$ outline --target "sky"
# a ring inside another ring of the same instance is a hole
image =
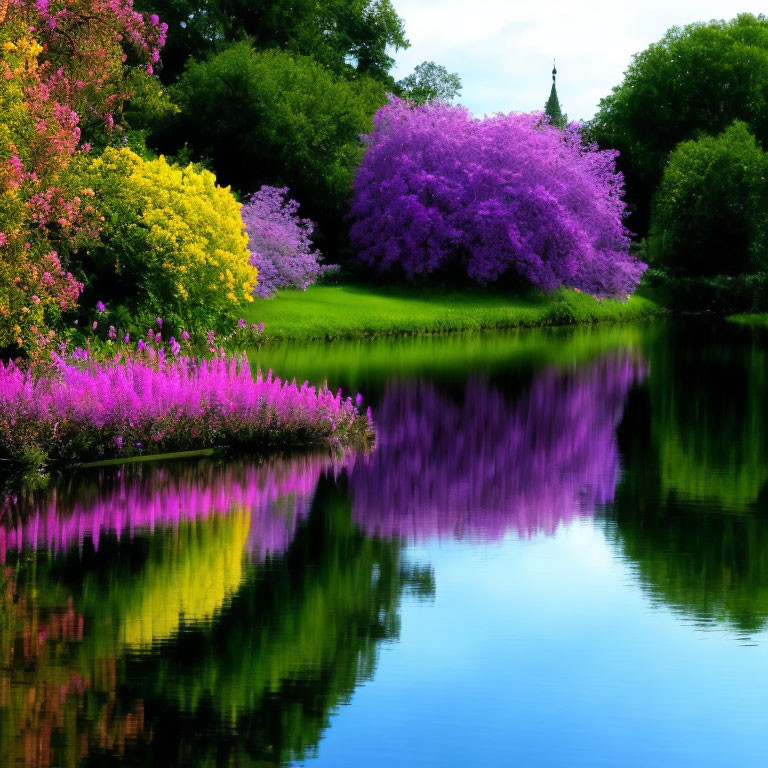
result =
[[[411,72],[416,65],[425,60],[433,60],[460,75],[464,86],[460,101],[478,115],[500,112],[541,110],[550,93],[553,57],[557,59],[558,78],[557,84],[561,107],[571,120],[592,118],[599,100],[620,82],[633,54],[659,39],[672,26],[716,18],[730,19],[740,12],[768,12],[768,5],[750,0],[682,0],[534,0],[392,0],[404,22],[411,48],[397,53],[395,75],[398,80]]]

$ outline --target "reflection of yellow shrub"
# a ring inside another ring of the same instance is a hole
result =
[[[249,510],[236,509],[227,515],[181,524],[178,530],[163,534],[162,549],[156,558],[152,558],[134,586],[119,601],[120,609],[116,618],[120,625],[118,643],[131,648],[148,648],[155,642],[171,638],[183,624],[193,625],[210,621],[234,594],[240,585],[250,521]]]
[[[235,313],[241,304],[251,301],[257,272],[249,262],[248,238],[243,228],[239,205],[229,189],[218,186],[212,173],[189,166],[185,168],[170,164],[162,157],[146,161],[125,147],[119,150],[108,148],[101,156],[92,161],[89,184],[96,192],[98,203],[105,217],[102,235],[103,257],[115,266],[117,273],[134,280],[138,299],[148,310],[173,314],[192,324],[213,324],[218,317]]]

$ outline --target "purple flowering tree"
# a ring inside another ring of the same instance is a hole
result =
[[[312,221],[298,217],[299,203],[287,197],[289,189],[264,186],[250,197],[242,208],[242,218],[250,239],[251,263],[258,269],[258,281],[255,294],[261,297],[273,296],[278,289],[291,287],[306,290],[329,266],[321,264],[322,255],[312,248],[311,239],[314,228]]]
[[[410,278],[460,266],[470,279],[484,285],[508,273],[517,273],[545,291],[565,285],[599,296],[626,296],[634,290],[646,266],[629,255],[630,234],[624,226],[623,177],[615,169],[616,153],[585,145],[576,124],[561,131],[543,121],[541,113],[500,115],[475,120],[465,108],[438,103],[419,106],[394,98],[375,117],[373,133],[366,137],[367,151],[355,181],[350,239],[363,262],[378,271],[398,271]]]

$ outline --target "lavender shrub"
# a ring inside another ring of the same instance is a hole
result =
[[[199,360],[191,358],[166,359],[163,352],[104,362],[85,360],[81,349],[68,360],[53,354],[53,370],[41,375],[12,363],[0,364],[0,455],[15,462],[55,464],[222,446],[256,449],[315,444],[341,445],[370,438],[371,422],[350,399],[323,389],[283,381],[271,374],[253,376],[245,356]]]
[[[249,247],[251,251],[251,264],[258,269],[258,279],[255,294],[262,298],[274,295],[280,288],[296,288],[304,290],[316,281],[321,274],[333,266],[321,264],[322,255],[312,248],[311,239],[314,229],[313,222],[298,216],[299,203],[287,197],[289,189],[264,186],[247,200],[241,211],[244,224],[249,237]]]
[[[439,103],[416,105],[394,98],[375,117],[373,133],[366,137],[367,151],[355,181],[350,236],[362,262],[380,272],[399,271],[409,278],[458,267],[470,280],[483,284],[515,272],[546,292],[563,285],[598,296],[626,297],[635,289],[646,266],[629,255],[630,236],[624,225],[623,176],[615,170],[616,153],[584,145],[577,125],[562,131],[547,123],[540,113],[499,115],[475,120],[465,108]]]

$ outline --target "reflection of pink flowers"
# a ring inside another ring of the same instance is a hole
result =
[[[215,515],[226,516],[234,510],[246,510],[250,518],[247,548],[257,560],[284,552],[291,542],[298,525],[309,511],[319,479],[325,473],[338,473],[346,463],[353,461],[351,456],[338,458],[331,454],[320,453],[292,459],[273,458],[265,464],[253,465],[243,461],[234,461],[222,466],[205,462],[179,466],[135,466],[84,478],[74,487],[50,493],[34,494],[17,499],[0,499],[0,562],[4,562],[6,552],[26,547],[50,549],[55,552],[81,546],[88,538],[98,550],[100,537],[106,534],[121,536],[175,527],[186,520],[206,519]],[[114,443],[118,452],[124,449],[123,436],[115,436]]]

